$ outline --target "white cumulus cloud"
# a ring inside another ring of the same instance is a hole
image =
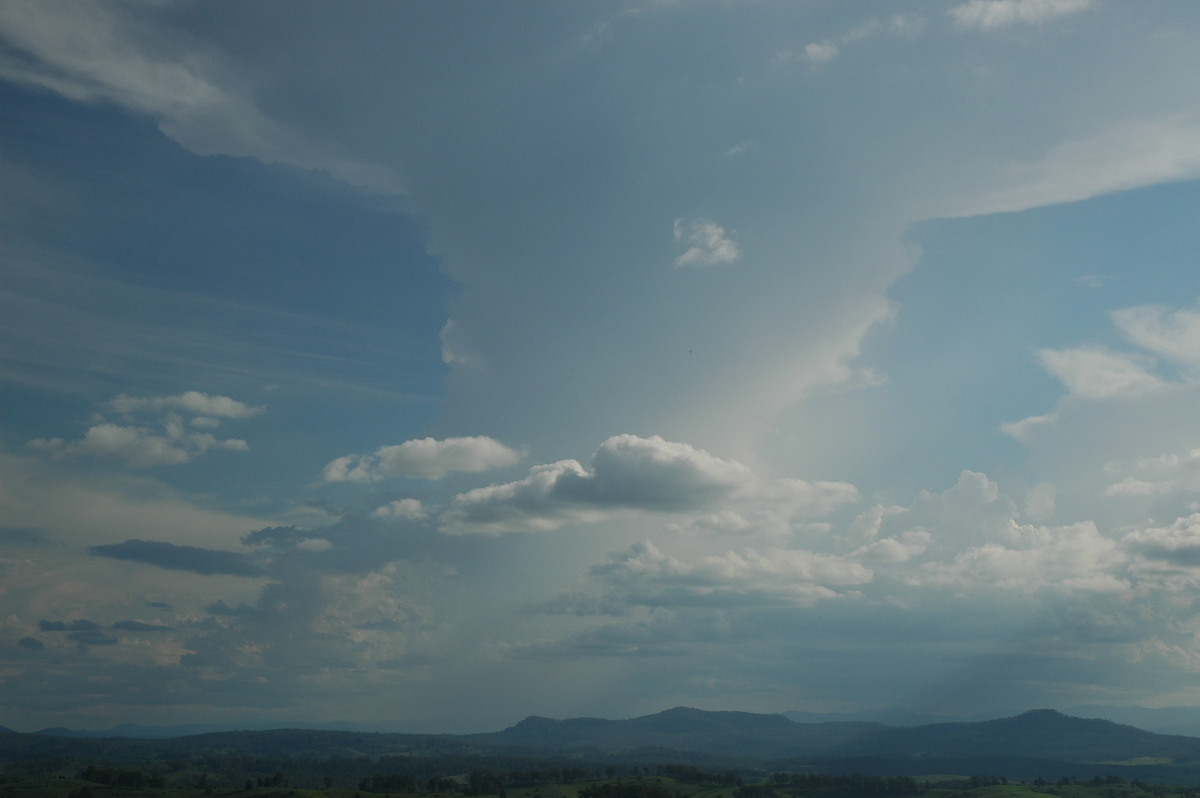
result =
[[[520,460],[520,453],[487,436],[453,437],[440,440],[429,437],[406,441],[400,444],[381,447],[371,454],[349,455],[337,458],[326,465],[323,474],[327,482],[372,482],[396,476],[405,476],[426,479],[439,479],[452,472],[478,472],[512,465]]]
[[[498,534],[506,532],[554,530],[569,521],[596,520],[619,511],[641,511],[672,513],[706,513],[694,522],[711,528],[728,524],[743,531],[752,523],[768,532],[798,515],[818,515],[857,498],[857,489],[844,483],[760,478],[738,461],[721,459],[703,450],[656,436],[642,437],[627,434],[610,437],[594,452],[590,472],[574,459],[534,467],[527,477],[519,481],[474,489],[456,496],[440,519],[444,532]]]
[[[687,250],[676,258],[674,263],[676,267],[723,264],[737,262],[741,257],[741,251],[737,243],[727,235],[724,227],[712,221],[701,219],[685,224],[681,217],[674,222],[674,239],[690,246]]]
[[[179,410],[201,417],[194,420],[193,425],[202,426],[211,425],[211,420],[216,418],[237,419],[247,418],[262,412],[264,407],[252,407],[226,396],[205,394],[197,391],[189,391],[178,395],[155,397],[132,397],[122,394],[109,401],[106,406],[115,413],[129,414],[144,410]]]

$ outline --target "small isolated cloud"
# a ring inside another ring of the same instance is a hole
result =
[[[410,498],[396,500],[377,508],[371,513],[371,517],[387,519],[419,519],[427,517],[427,513],[419,500]]]
[[[368,455],[348,455],[335,459],[325,466],[323,477],[328,482],[374,482],[391,477],[402,476],[430,479],[439,479],[452,472],[481,472],[489,469],[509,466],[518,462],[521,456],[518,452],[487,436],[449,438],[438,440],[430,437],[410,440],[398,445],[385,446]]]
[[[69,622],[41,620],[39,623],[39,630],[46,632],[68,631],[73,632],[84,632],[97,631],[101,628],[99,624],[86,619],[76,619]]]
[[[30,637],[22,637],[17,641],[17,645],[21,647],[36,651],[44,650],[45,646],[40,640]]]
[[[725,228],[714,222],[702,219],[685,224],[681,217],[674,222],[674,239],[688,245],[689,249],[675,259],[674,263],[675,267],[681,267],[733,263],[741,258],[741,252],[737,243],[731,238],[727,236]]]
[[[1093,5],[1092,0],[969,0],[949,9],[948,12],[960,26],[986,31],[1010,27],[1019,24],[1039,24],[1087,10]]]
[[[837,56],[839,52],[839,48],[835,43],[828,41],[817,43],[810,43],[804,47],[804,54],[808,61],[814,65],[819,65],[828,62]]]
[[[133,539],[117,544],[93,546],[88,550],[92,555],[148,564],[165,569],[183,571],[206,575],[218,574],[249,577],[264,576],[264,570],[242,554],[234,552],[179,545],[164,542]]]
[[[115,622],[111,625],[111,629],[131,632],[150,633],[173,631],[172,627],[154,623],[148,623],[135,620],[125,620]]]
[[[176,410],[203,417],[232,419],[236,420],[248,418],[263,412],[264,406],[252,407],[226,396],[218,395],[210,395],[195,391],[189,391],[178,395],[159,397],[131,397],[123,394],[109,401],[106,406],[114,412],[128,414],[146,410]]]
[[[740,462],[725,460],[684,443],[670,442],[658,436],[642,437],[626,434],[607,439],[593,455],[590,472],[574,459],[534,467],[524,480],[470,490],[455,497],[439,520],[443,532],[497,534],[506,532],[555,530],[569,521],[595,521],[622,510],[673,513],[717,511],[711,517],[737,526],[746,523],[746,513],[723,512],[726,501],[744,501],[756,506],[754,512],[761,522],[764,513],[790,517],[801,512],[819,513],[857,497],[856,489],[843,483],[810,483],[799,480],[761,480]]]
[[[1164,382],[1149,371],[1153,364],[1149,359],[1111,352],[1105,349],[1088,347],[1062,350],[1041,350],[1038,354],[1043,366],[1052,374],[1064,383],[1071,395],[1091,399],[1099,399],[1143,396],[1164,387]]]

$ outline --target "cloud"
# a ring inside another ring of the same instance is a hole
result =
[[[1125,337],[1134,344],[1176,362],[1194,366],[1200,365],[1200,310],[1189,308],[1170,310],[1163,306],[1147,305],[1121,309],[1113,312],[1113,321]]]
[[[1193,117],[1177,114],[1154,119],[1124,120],[1113,122],[1091,135],[1064,141],[1050,148],[1042,157],[1032,161],[1009,163],[983,182],[984,190],[972,193],[968,199],[935,211],[934,215],[962,217],[1011,212],[1080,201],[1116,192],[1153,185],[1195,179],[1200,173],[1200,121]]]
[[[1170,589],[1185,587],[1193,590],[1200,581],[1200,514],[1194,514],[1179,518],[1166,527],[1148,527],[1130,533],[1120,540],[1122,545],[1134,558],[1131,568],[1132,572],[1143,579]]]
[[[1015,439],[1024,443],[1030,442],[1039,429],[1053,425],[1057,420],[1057,414],[1053,413],[1028,417],[1015,422],[1009,422],[1002,425],[1001,430]]]
[[[828,62],[837,56],[839,52],[839,48],[835,43],[828,41],[817,43],[810,43],[805,46],[804,50],[804,54],[808,61],[814,65],[819,65]]]
[[[72,100],[93,103],[107,101],[154,118],[163,133],[198,155],[218,154],[252,156],[266,163],[291,163],[324,170],[348,182],[370,187],[396,189],[386,170],[361,164],[313,146],[297,133],[265,115],[239,82],[232,79],[217,53],[197,47],[196,41],[182,36],[160,24],[162,11],[173,4],[156,2],[115,3],[73,2],[47,4],[31,0],[16,0],[0,4],[0,30],[7,45],[0,60],[0,78],[54,92]]]
[[[947,13],[953,17],[956,23],[962,26],[986,31],[1008,27],[1019,24],[1039,24],[1087,10],[1093,5],[1092,0],[969,0],[949,9]]]
[[[1060,350],[1040,349],[1038,356],[1044,367],[1063,382],[1071,395],[1089,399],[1101,399],[1143,396],[1161,389],[1166,383],[1149,372],[1154,362],[1146,358],[1116,353],[1097,347]]]
[[[714,222],[700,219],[686,225],[681,217],[674,222],[674,239],[690,246],[687,251],[677,257],[674,262],[675,267],[724,264],[738,261],[741,257],[741,252],[737,243],[726,235],[725,228]]]
[[[95,622],[85,619],[76,619],[70,622],[41,620],[38,627],[42,631],[60,631],[87,632],[100,630],[101,626]]]
[[[454,497],[449,508],[439,519],[443,531],[495,534],[508,531],[553,530],[570,520],[597,520],[612,510],[639,509],[666,512],[705,508],[751,478],[749,470],[739,463],[720,459],[685,444],[670,442],[656,436],[648,438],[622,434],[606,440],[594,454],[591,474],[573,459],[534,467],[525,480],[475,489]]]
[[[513,465],[520,460],[520,453],[487,436],[456,437],[439,440],[430,437],[410,440],[398,445],[384,446],[369,455],[348,455],[335,459],[325,466],[323,475],[326,482],[373,482],[396,476],[405,476],[426,479],[439,479],[452,472],[476,472]]]
[[[36,651],[44,650],[45,646],[40,640],[30,637],[22,637],[17,642],[18,646]]]
[[[777,518],[801,513],[820,514],[857,497],[856,489],[844,483],[760,479],[741,463],[725,460],[684,443],[670,442],[658,436],[644,437],[627,434],[610,437],[594,452],[590,472],[574,459],[534,467],[524,480],[479,488],[457,495],[438,521],[444,532],[497,534],[505,532],[555,530],[569,521],[590,522],[624,510],[666,513],[701,512],[720,507],[727,501],[746,501]],[[741,525],[747,521],[742,514],[724,515],[725,520]]]
[[[199,416],[233,419],[245,419],[265,411],[264,406],[252,407],[226,396],[218,395],[210,395],[195,391],[189,391],[178,395],[158,397],[132,397],[122,394],[109,401],[106,405],[111,411],[127,414],[147,410],[179,410]],[[201,425],[211,424],[211,419],[194,419],[193,424],[199,421]]]
[[[257,577],[265,575],[264,570],[244,555],[234,552],[179,545],[163,542],[132,539],[121,543],[93,546],[88,550],[93,555],[149,564],[165,569],[184,571],[206,575],[221,574],[248,577]]]
[[[771,548],[761,552],[754,549],[704,556],[690,563],[665,555],[651,542],[645,541],[613,555],[589,570],[589,576],[603,585],[604,595],[600,603],[654,607],[688,606],[807,605],[817,600],[836,596],[839,589],[861,586],[871,581],[873,572],[859,563],[848,559],[796,549]]]
[[[133,632],[153,633],[173,631],[172,627],[154,623],[148,623],[135,620],[124,620],[111,623],[111,628],[117,630]]]
[[[123,394],[104,404],[108,410],[127,416],[144,411],[170,411],[160,420],[161,432],[145,426],[126,425],[103,421],[90,427],[81,440],[69,442],[61,438],[32,440],[28,445],[33,449],[48,452],[56,456],[105,458],[118,460],[130,467],[139,468],[187,463],[211,450],[246,451],[250,448],[245,440],[233,438],[219,439],[207,432],[189,432],[176,410],[199,415],[191,420],[192,426],[212,428],[220,424],[218,417],[230,419],[244,419],[260,413],[263,407],[252,408],[227,396],[210,396],[193,390],[176,396],[156,397],[130,397]]]
[[[140,468],[187,463],[211,450],[246,451],[250,448],[245,440],[237,439],[218,439],[207,433],[185,433],[177,419],[168,419],[164,424],[164,435],[144,427],[123,426],[107,422],[90,427],[82,440],[69,442],[59,439],[38,439],[30,442],[29,447],[61,456],[98,457],[118,460],[130,467]]]
[[[1104,471],[1106,475],[1120,478],[1105,489],[1105,494],[1112,496],[1158,496],[1181,492],[1190,494],[1200,490],[1200,448],[1181,454],[1172,453],[1138,458],[1130,462],[1116,462],[1106,464]]]
[[[395,500],[377,508],[371,512],[371,517],[389,519],[419,519],[426,518],[428,514],[419,500],[410,498]]]

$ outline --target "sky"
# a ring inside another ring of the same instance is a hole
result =
[[[365,729],[435,732],[497,731],[527,716],[628,718],[682,705],[714,710],[844,712],[903,710],[960,719],[1086,705],[1200,708],[1200,49],[1200,6],[1172,0],[615,0],[595,3],[332,0],[0,0],[0,724],[19,730],[194,722],[240,726],[344,721]]]

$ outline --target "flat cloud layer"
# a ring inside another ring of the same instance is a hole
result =
[[[1190,599],[1200,581],[1200,372],[1194,213],[1199,193],[1200,9],[1183,1],[1141,6],[1080,0],[961,0],[940,4],[671,3],[459,5],[9,0],[0,4],[0,234],[0,666],[5,674],[5,727],[108,726],[121,722],[343,720],[423,731],[492,731],[529,714],[629,716],[678,705],[763,711],[904,709],[967,717],[1093,703],[1199,706],[1200,630]]]

